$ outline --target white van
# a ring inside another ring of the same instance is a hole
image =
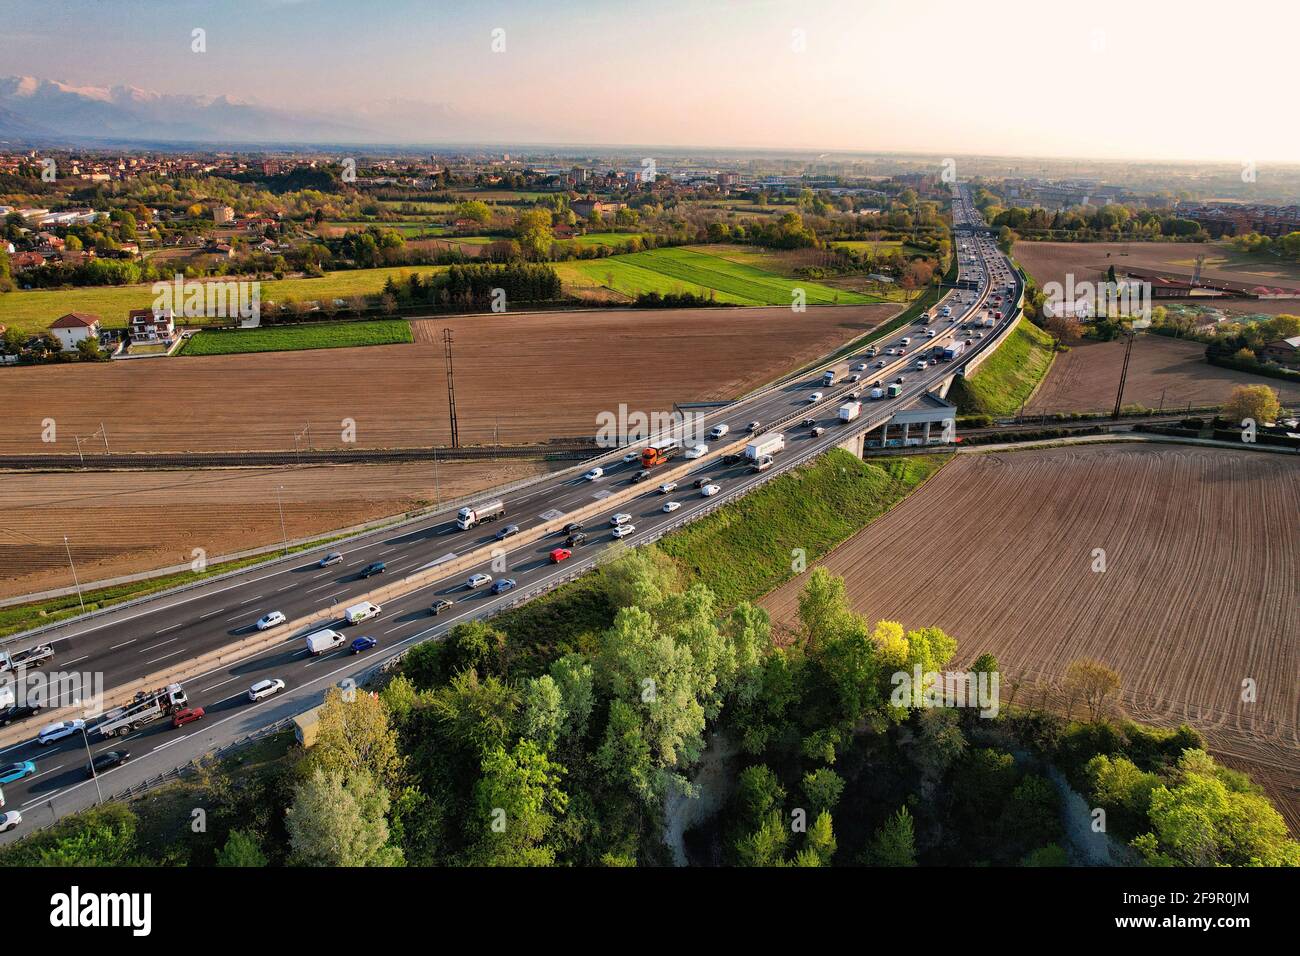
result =
[[[720,424],[715,426],[710,430],[709,434],[710,440],[717,440],[725,436],[729,431],[729,426],[726,424]]]
[[[381,606],[368,602],[362,602],[347,608],[345,612],[346,621],[350,624],[356,624],[378,616],[382,610]]]

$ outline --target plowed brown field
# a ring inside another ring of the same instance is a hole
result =
[[[281,541],[281,531],[276,493],[280,485],[287,536],[292,540],[401,513],[435,503],[434,469],[427,463],[179,471],[0,474],[0,596],[7,597],[73,585],[63,541],[65,533],[82,583],[190,562],[193,548],[203,548],[211,558]],[[545,466],[532,461],[440,462],[437,484],[443,500],[543,472]]]
[[[1135,338],[1123,399],[1125,405],[1141,405],[1165,410],[1223,404],[1237,385],[1266,385],[1276,390],[1284,407],[1300,406],[1300,384],[1213,366],[1204,361],[1205,345],[1156,335],[1143,335]],[[1113,407],[1122,365],[1125,343],[1119,340],[1110,342],[1082,342],[1056,357],[1048,375],[1025,408],[1026,414],[1079,411],[1110,411]]]
[[[444,326],[454,329],[455,382],[460,438],[462,444],[529,443],[561,436],[593,436],[600,410],[668,411],[674,403],[736,397],[879,325],[899,309],[894,304],[808,309],[804,314],[781,308],[585,312],[465,317],[413,321],[415,344],[291,352],[158,359],[0,370],[0,454],[76,453],[76,439],[106,426],[112,452],[294,449],[296,433],[316,448],[343,447],[343,419],[355,420],[358,447],[424,446],[449,442],[447,383],[441,334]],[[55,420],[57,443],[42,443],[43,420]],[[98,440],[83,448],[103,449]]]
[[[903,503],[830,554],[822,564],[845,579],[853,608],[872,619],[897,619],[907,626],[938,625],[959,640],[959,668],[986,650],[996,654],[1006,679],[1052,685],[1074,659],[1098,658],[1122,674],[1122,706],[1138,720],[1170,726],[1186,722],[1205,734],[1218,756],[1250,773],[1270,794],[1295,832],[1300,832],[1300,526],[1300,461],[1280,455],[1203,448],[1111,445],[959,456]],[[766,596],[762,602],[777,622],[794,622],[803,575]],[[1251,678],[1259,688],[1256,703],[1242,702],[1242,683]],[[1105,549],[1106,571],[1093,572],[1093,549]]]

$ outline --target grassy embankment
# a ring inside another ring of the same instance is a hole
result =
[[[1022,317],[1016,328],[993,353],[980,365],[969,379],[959,375],[954,381],[947,399],[956,404],[961,414],[978,414],[1001,416],[1015,414],[1047,374],[1055,355],[1052,337]]]

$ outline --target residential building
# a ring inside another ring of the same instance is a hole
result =
[[[162,343],[169,344],[175,340],[176,334],[172,310],[137,309],[129,311],[129,323],[128,328],[131,344],[155,344]]]
[[[231,223],[234,219],[235,213],[233,208],[227,205],[213,205],[212,212],[214,223],[219,224]]]
[[[97,340],[101,327],[101,318],[97,315],[89,313],[71,312],[57,319],[48,327],[64,351],[75,351],[81,341],[90,338]]]
[[[1271,341],[1263,346],[1259,353],[1259,359],[1274,362],[1287,368],[1300,369],[1300,336]]]

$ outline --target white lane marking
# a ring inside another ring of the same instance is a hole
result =
[[[241,612],[241,613],[226,619],[225,623],[245,618],[246,616],[246,612]]]
[[[132,643],[133,643],[138,639],[132,639],[123,643],[111,646],[109,650],[115,650],[127,646]]]
[[[378,557],[392,552],[398,550],[397,547],[392,547],[387,549],[377,552],[376,556]]]
[[[287,590],[296,586],[296,584],[292,583],[284,587],[277,589],[276,593],[279,593],[283,591]]]
[[[171,657],[185,652],[184,647],[167,655],[144,662],[147,664],[153,664]]]
[[[179,636],[147,647],[139,650],[138,653],[146,653],[173,642],[179,640]]]
[[[176,628],[184,626],[185,622],[182,622],[172,625],[155,632],[156,635],[172,630]]]
[[[259,594],[244,601],[240,602],[238,606],[242,606],[246,604],[251,603],[263,597],[264,596]]]
[[[305,593],[313,593],[328,587],[335,586],[335,583],[331,581],[313,588],[307,589]]]
[[[88,655],[68,661],[61,662],[61,667],[66,667],[72,664],[77,663],[81,661],[87,660],[89,655]]]
[[[223,607],[224,608],[219,608],[201,615],[197,619],[198,621],[222,612],[227,609]]]
[[[205,693],[238,679],[238,677],[232,677],[225,680],[208,686],[201,689],[198,693]]]

